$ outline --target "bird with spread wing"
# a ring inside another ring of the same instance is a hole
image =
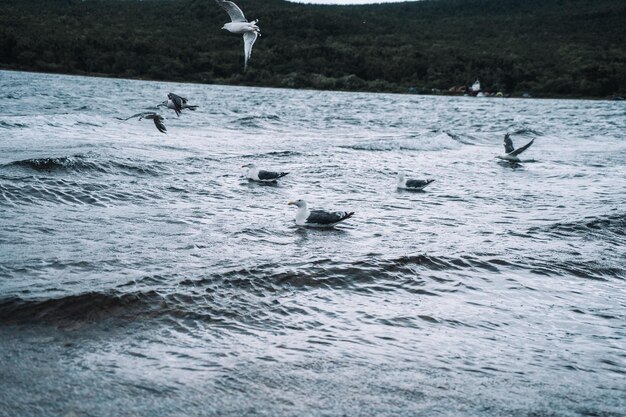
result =
[[[154,123],[159,132],[166,134],[167,129],[163,123],[164,118],[160,114],[153,112],[145,112],[141,113],[137,113],[124,119],[122,118],[116,118],[123,121],[138,117],[138,120],[147,119],[153,120]]]
[[[163,102],[158,105],[157,107],[164,106],[175,111],[176,115],[179,117],[183,109],[188,109],[194,111],[199,107],[196,105],[189,105],[187,99],[176,94],[172,93],[168,93],[168,100]]]
[[[216,0],[217,4],[225,10],[231,18],[231,22],[224,24],[222,28],[227,30],[232,33],[243,35],[244,43],[244,72],[247,68],[247,63],[251,56],[252,48],[258,36],[260,36],[260,28],[256,25],[258,19],[251,22],[247,21],[242,11],[236,4],[231,1],[221,0]]]

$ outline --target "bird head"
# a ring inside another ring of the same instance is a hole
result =
[[[288,205],[294,205],[298,207],[302,207],[306,205],[306,203],[304,200],[300,199],[296,200],[293,200],[288,202]]]
[[[254,168],[257,166],[253,163],[250,163],[242,165],[242,168]]]

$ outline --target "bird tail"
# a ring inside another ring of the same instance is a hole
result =
[[[351,218],[355,213],[356,212],[345,212],[344,214],[339,221],[342,221]]]
[[[259,35],[257,36],[261,36],[260,29],[258,26],[255,25],[260,21],[257,19],[256,19],[251,22],[250,23],[255,32]]]
[[[281,178],[289,174],[288,172],[283,172],[279,173],[279,174],[277,178]]]

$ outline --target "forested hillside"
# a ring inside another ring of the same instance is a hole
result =
[[[0,0],[0,68],[152,79],[283,87],[402,92],[414,87],[417,91],[446,90],[453,86],[469,85],[478,77],[484,87],[517,95],[526,90],[536,96],[601,97],[626,94],[626,0],[443,0],[360,6],[325,6],[298,4],[277,0],[237,0],[249,20],[259,19],[262,35],[256,42],[248,70],[243,73],[243,43],[241,37],[220,29],[229,20],[227,15],[213,0]]]

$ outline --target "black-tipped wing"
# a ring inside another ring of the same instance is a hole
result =
[[[515,150],[513,144],[513,143],[509,136],[507,136],[509,135],[505,136],[504,141],[505,153],[509,154]]]
[[[423,188],[434,181],[435,180],[407,180],[406,183],[406,187],[409,188]]]
[[[157,113],[151,112],[141,112],[143,113],[138,113],[133,115],[126,118],[116,118],[119,120],[127,121],[127,120],[138,117],[139,119],[140,120],[150,115],[154,115]]]
[[[152,112],[144,112],[142,113],[138,113],[129,117],[124,119],[118,117],[117,119],[126,121],[127,120],[138,117],[138,120],[147,119],[153,120],[156,127],[161,133],[166,133],[166,129],[163,123],[163,119],[164,120],[162,116],[156,113]]]
[[[246,22],[245,16],[239,7],[234,3],[230,1],[220,0],[216,0],[216,3],[226,11],[230,17],[232,22]]]
[[[183,107],[182,106],[182,105],[187,103],[188,100],[185,98],[173,93],[169,93],[168,96],[175,104],[175,105]]]
[[[531,141],[522,147],[517,149],[513,151],[508,153],[507,155],[514,156],[516,156],[520,154],[530,147],[533,143],[534,141],[534,137]]]
[[[174,109],[177,116],[180,116],[182,109],[183,105],[185,104],[187,100],[173,93],[168,93],[168,97],[172,102],[174,105]]]
[[[312,210],[309,216],[306,220],[306,223],[312,224],[327,225],[331,225],[349,218],[355,213],[353,212],[332,212],[321,210]]]
[[[282,177],[286,176],[288,173],[284,172],[277,172],[260,170],[258,173],[258,176],[260,180],[269,181],[275,180]]]
[[[152,119],[157,129],[162,133],[166,133],[166,128],[162,121],[164,120],[160,115],[156,114],[151,114],[153,115],[148,115],[144,117],[147,119]]]

